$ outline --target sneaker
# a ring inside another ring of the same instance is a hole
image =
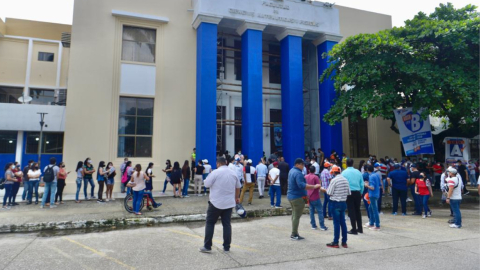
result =
[[[396,216],[397,214],[397,212],[393,212],[392,215]]]
[[[231,251],[228,249],[223,248],[224,253],[229,253]]]
[[[426,217],[426,215],[422,215],[422,218],[425,219]]]
[[[369,229],[374,227],[374,225],[369,225],[371,224],[367,223],[364,225],[364,228],[369,228]]]
[[[41,205],[40,208],[43,209],[44,207],[44,205]]]
[[[55,208],[57,208],[57,205],[50,205],[50,209]]]
[[[305,239],[305,238],[298,235],[294,236],[291,236],[291,240],[301,240]]]
[[[421,213],[414,212],[414,213],[411,214],[413,215],[421,215]]]
[[[319,228],[317,227],[311,227],[312,230],[317,230]]]
[[[106,199],[105,202],[109,202],[109,199]]]
[[[3,205],[2,210],[9,210],[12,208],[9,206],[4,206]]]
[[[183,196],[186,198],[187,198],[191,197],[188,195]]]
[[[384,213],[383,212],[379,212],[379,215],[383,215]]]
[[[115,201],[115,198],[111,198],[111,201]]]
[[[272,205],[271,204],[271,208],[274,208],[276,206]]]
[[[206,247],[202,247],[198,249],[200,250],[199,251],[203,253],[211,253],[212,250],[210,249],[204,248]]]
[[[373,226],[369,228],[370,230],[375,231],[380,231],[381,230],[380,227],[377,227]]]
[[[468,191],[463,194],[466,195],[470,194],[470,192]]]
[[[339,247],[338,243],[331,242],[331,243],[326,244],[327,247],[334,248],[339,248]]]
[[[455,224],[451,224],[450,227],[451,228],[457,228],[458,229],[462,227]]]
[[[402,213],[402,216],[407,216],[407,214],[406,213]]]
[[[248,203],[249,206],[253,204],[252,203]]]
[[[199,197],[202,197],[204,195],[202,194],[198,194]]]
[[[426,216],[431,217],[432,215],[432,211],[429,211],[428,215]]]
[[[280,209],[284,207],[282,206],[275,206],[276,209]]]
[[[413,200],[409,198],[407,198],[406,201],[408,202],[412,202]]]
[[[324,226],[326,227],[320,227],[320,230],[323,231],[327,231],[328,229],[328,227]]]
[[[347,243],[343,243],[340,245],[344,248],[348,248],[348,247]]]

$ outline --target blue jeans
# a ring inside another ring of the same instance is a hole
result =
[[[141,205],[141,201],[143,200],[144,191],[142,190],[140,191],[133,191],[133,209],[134,213],[138,213]]]
[[[86,201],[88,197],[87,195],[87,191],[88,183],[90,183],[91,187],[91,197],[94,197],[94,191],[95,185],[93,179],[94,178],[85,178],[83,179],[84,185],[84,191],[85,199]]]
[[[184,184],[182,194],[182,196],[186,196],[188,195],[188,191],[189,183],[190,182],[189,179],[184,179]]]
[[[279,207],[281,204],[281,188],[280,186],[272,185],[270,189],[270,193],[269,194],[270,196],[271,206],[275,205],[275,206]],[[276,204],[274,204],[275,202],[275,196],[276,198]]]
[[[430,197],[430,195],[418,195],[420,198],[421,204],[423,208],[425,216],[426,214],[427,216],[427,214],[430,210],[430,208],[428,206],[428,201]]]
[[[207,173],[208,174],[203,174],[203,182],[204,182],[206,178],[207,178],[209,174]],[[203,183],[204,191],[205,195],[207,193],[207,189]]]
[[[164,187],[162,193],[165,193],[167,186],[168,182],[169,183],[173,186],[174,185],[170,182],[172,181],[168,181],[166,180],[171,178],[170,177],[168,174],[167,177],[165,179],[164,183]]]
[[[371,226],[375,225],[376,227],[380,227],[380,221],[379,217],[378,206],[377,206],[379,198],[374,198],[370,197],[370,205],[368,209],[369,209],[369,222],[370,226]]]
[[[460,209],[460,205],[462,200],[452,200],[451,198],[450,203],[451,207],[453,211],[454,219],[456,225],[461,227],[462,225],[462,219]]]
[[[324,193],[324,197],[323,212],[324,218],[331,217],[332,217],[332,206],[330,202],[331,202],[329,198],[331,197],[326,193]],[[327,213],[327,208],[328,210],[328,216]]]
[[[77,188],[76,193],[76,201],[79,201],[79,195],[81,188],[82,182],[82,178],[78,178],[77,176],[76,183]]]
[[[22,195],[22,200],[26,200],[27,198],[29,188],[30,184],[30,182],[28,181],[24,181],[24,189]]]
[[[412,186],[409,186],[411,194],[415,203],[415,213],[420,214],[422,213],[422,209],[421,202],[419,197],[415,192],[415,185],[410,185]]]
[[[310,201],[309,203],[310,221],[313,228],[316,228],[315,214],[315,210],[317,211],[319,220],[320,227],[323,228],[325,227],[321,200],[319,198],[318,200]]]
[[[5,206],[7,202],[7,197],[9,200],[9,205],[11,202],[11,195],[13,187],[13,184],[7,184],[3,185],[5,186],[5,192],[3,200],[3,206]]]
[[[54,205],[55,196],[57,187],[57,182],[46,182],[42,199],[42,203],[40,204],[44,207],[46,203],[48,198],[47,197],[50,192],[50,204],[51,206]]]
[[[27,195],[27,200],[32,203],[33,191],[35,191],[36,201],[37,203],[39,199],[38,196],[39,180],[30,180],[29,183],[29,189]]]
[[[148,195],[149,199],[151,199],[152,203],[154,208],[157,208],[158,206],[155,200],[154,199],[152,194],[151,191],[145,191],[144,189],[144,196],[145,194]]]
[[[347,206],[346,202],[344,202],[330,201],[332,212],[333,221],[334,227],[334,238],[333,242],[338,244],[340,235],[340,229],[342,233],[342,243],[347,243],[347,228],[345,218],[345,213]]]

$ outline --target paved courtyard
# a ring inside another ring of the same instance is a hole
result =
[[[310,229],[309,216],[305,215],[301,218],[300,234],[306,238],[303,242],[289,240],[290,230],[290,217],[286,216],[241,220],[233,222],[233,245],[229,254],[222,253],[222,226],[217,224],[212,255],[197,252],[203,241],[204,223],[173,224],[145,228],[88,233],[69,231],[63,231],[61,235],[41,233],[29,234],[0,234],[0,269],[186,269],[355,269],[479,269],[480,261],[480,220],[478,204],[467,204],[462,206],[463,229],[449,229],[447,222],[449,215],[448,209],[433,208],[433,217],[425,219],[417,216],[403,216],[381,215],[382,232],[367,231],[362,235],[348,237],[349,248],[331,249],[324,246],[333,239],[333,226],[331,221],[326,221],[329,231],[314,231]]]

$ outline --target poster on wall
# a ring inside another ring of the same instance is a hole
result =
[[[274,128],[274,143],[277,148],[277,149],[281,149],[282,145],[282,126],[280,125],[275,125]]]
[[[414,112],[413,113],[412,108],[406,108],[394,110],[396,121],[400,132],[400,136],[405,152],[405,156],[410,156],[422,154],[435,154],[434,150],[430,122],[428,118],[424,120],[421,116],[422,110]]]
[[[447,164],[456,163],[460,159],[463,163],[467,163],[470,158],[470,141],[468,138],[454,137],[445,137],[444,141],[445,147],[445,161]]]

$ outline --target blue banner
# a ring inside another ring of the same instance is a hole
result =
[[[405,152],[405,156],[410,156],[422,154],[434,154],[434,150],[430,123],[429,119],[423,120],[421,116],[422,110],[415,112],[412,111],[412,108],[407,108],[401,109],[394,110],[396,121],[400,132],[400,136]]]

